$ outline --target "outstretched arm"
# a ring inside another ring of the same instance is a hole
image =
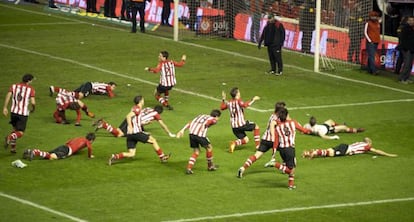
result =
[[[177,136],[172,133],[171,132],[168,128],[166,124],[160,119],[161,120],[158,120],[159,123],[166,133],[171,137],[174,137]]]
[[[397,154],[393,154],[387,153],[381,150],[373,148],[371,148],[370,151],[376,154],[377,154],[390,157],[395,157],[399,156]]]

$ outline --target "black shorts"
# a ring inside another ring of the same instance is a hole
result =
[[[131,134],[127,134],[127,148],[130,149],[136,148],[136,144],[139,142],[146,143],[148,142],[149,138],[150,135],[144,132],[139,132],[141,133]]]
[[[9,123],[12,125],[15,130],[24,132],[25,131],[28,119],[28,116],[18,115],[20,114],[11,113],[11,118]]]
[[[261,139],[260,144],[258,150],[259,151],[264,153],[271,149],[273,149],[273,143],[272,141],[262,140]]]
[[[49,152],[49,153],[53,153],[59,158],[57,159],[62,159],[68,157],[69,155],[69,151],[70,153],[69,147],[65,145],[62,145]]]
[[[163,86],[159,84],[156,89],[158,93],[164,93],[172,89],[174,87],[172,86]]]
[[[199,148],[199,146],[201,146],[205,148],[207,148],[210,143],[209,139],[205,137],[201,137],[191,134],[189,136],[190,143],[190,147],[193,148]]]
[[[127,135],[127,129],[128,125],[126,120],[125,118],[121,124],[120,124],[118,128],[123,132],[124,136]]]
[[[251,122],[247,121],[245,125],[241,127],[236,128],[232,128],[233,134],[239,139],[241,139],[247,136],[245,132],[248,131],[253,131],[255,129],[256,125],[254,122]]]
[[[92,89],[92,84],[91,82],[87,82],[83,84],[73,91],[78,92],[82,92],[84,96],[85,97],[89,96],[90,93],[91,95]]]
[[[333,148],[334,152],[334,156],[345,156],[348,148],[348,145],[346,144],[339,144],[339,145]]]
[[[326,127],[328,132],[327,133],[327,134],[331,134],[335,133],[335,128],[330,126],[327,124],[321,124],[324,125]]]
[[[296,165],[295,148],[289,147],[285,148],[279,148],[280,155],[283,161],[286,165],[288,168],[293,169]]]

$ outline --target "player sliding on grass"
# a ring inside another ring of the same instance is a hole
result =
[[[207,169],[209,171],[214,171],[218,168],[213,163],[213,148],[207,136],[208,128],[217,123],[221,114],[220,110],[212,110],[210,115],[201,114],[185,125],[177,134],[177,139],[183,136],[185,130],[189,129],[190,146],[193,150],[193,153],[190,158],[187,165],[186,174],[193,174],[193,168],[200,153],[200,146],[206,149]]]
[[[307,150],[303,151],[302,156],[303,158],[307,158],[311,159],[317,157],[333,157],[351,155],[361,154],[371,152],[375,154],[391,157],[398,157],[396,156],[398,155],[394,154],[387,153],[381,150],[373,148],[372,145],[372,141],[369,137],[365,137],[362,142],[357,142],[347,145],[349,144],[339,144],[339,145],[332,148],[322,149],[317,149]]]
[[[160,114],[163,112],[163,107],[159,105],[157,105],[153,108],[147,107],[142,110],[143,113],[141,117],[142,119],[142,125],[146,125],[149,124],[154,121],[157,121],[167,134],[171,137],[175,137],[176,135],[172,133],[171,132],[163,121]],[[120,124],[118,128],[115,128],[110,124],[104,120],[100,119],[94,123],[93,126],[96,126],[95,132],[96,131],[102,128],[106,130],[116,137],[122,137],[126,135],[127,133],[127,123],[126,119]]]
[[[69,94],[73,96],[78,99],[83,99],[81,98],[87,97],[92,94],[95,95],[108,95],[111,99],[115,96],[113,91],[114,91],[116,87],[116,83],[114,82],[103,83],[99,82],[85,82],[76,89],[72,91],[62,88],[55,86],[51,86],[49,87],[50,95],[51,97],[55,93],[60,93]]]
[[[329,136],[328,134],[341,133],[341,132],[352,133],[356,133],[363,132],[366,130],[362,128],[353,128],[349,127],[344,124],[338,124],[334,121],[331,119],[326,120],[323,124],[317,124],[317,122],[316,118],[312,116],[313,117],[310,117],[309,123],[304,125],[304,127],[311,130],[313,135],[315,135],[319,136],[324,139],[339,139],[338,135]]]
[[[186,55],[182,55],[180,63],[169,59],[168,60],[169,54],[167,51],[161,51],[158,56],[159,62],[157,67],[151,68],[146,66],[145,70],[154,73],[160,72],[160,77],[159,84],[155,90],[154,95],[157,101],[165,107],[170,110],[174,109],[169,103],[169,92],[176,84],[175,67],[180,67],[184,65],[186,60]],[[161,95],[164,94],[164,96]]]
[[[94,158],[92,151],[92,144],[96,138],[94,133],[89,133],[84,137],[80,137],[71,139],[64,144],[58,147],[53,150],[48,152],[42,151],[38,149],[26,149],[23,154],[23,158],[31,160],[36,156],[51,160],[62,159],[71,156],[86,147],[88,148],[88,158]]]
[[[250,141],[246,134],[246,131],[253,131],[254,138],[256,150],[259,146],[260,142],[260,131],[259,127],[256,123],[245,120],[244,113],[244,109],[252,105],[256,101],[261,97],[255,96],[249,101],[242,101],[240,91],[237,87],[233,87],[230,92],[232,99],[226,102],[226,95],[224,91],[222,91],[222,102],[220,106],[221,110],[229,109],[230,117],[230,121],[233,133],[238,139],[234,141],[230,141],[229,150],[230,154],[234,152],[236,146],[247,144]]]
[[[112,154],[108,162],[109,165],[113,165],[114,161],[119,160],[125,158],[131,158],[135,156],[136,150],[136,144],[139,142],[152,144],[154,150],[157,154],[161,162],[167,162],[171,155],[165,155],[164,153],[158,144],[155,138],[143,131],[142,117],[143,111],[142,113],[142,108],[144,104],[144,98],[139,95],[134,98],[134,105],[131,110],[126,116],[127,126],[127,133],[126,137],[127,147],[128,152],[123,152],[116,154]]]

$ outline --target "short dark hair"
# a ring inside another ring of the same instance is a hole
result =
[[[215,109],[211,111],[210,116],[215,117],[220,117],[221,116],[221,112],[219,110]]]
[[[275,111],[273,112],[277,113],[281,108],[285,108],[286,105],[284,101],[278,101],[280,102],[276,102],[275,107]]]
[[[288,114],[288,110],[285,108],[281,108],[277,113],[277,115],[281,122],[285,122],[287,118]]]
[[[133,102],[134,100],[134,104],[138,104],[142,99],[143,97],[141,95],[137,95],[136,97],[135,95]]]
[[[34,76],[31,74],[26,74],[22,77],[22,81],[26,83],[34,79]]]
[[[156,105],[154,108],[155,111],[159,114],[161,114],[163,111],[163,107],[160,105]]]
[[[90,141],[91,141],[95,140],[96,136],[95,133],[89,133],[86,135],[86,139]]]
[[[115,82],[111,81],[112,82],[108,82],[107,84],[113,86],[111,85],[117,86],[117,84]]]
[[[167,60],[169,56],[169,53],[166,51],[161,51],[160,54],[161,52],[162,56],[166,58]]]
[[[230,94],[232,98],[235,98],[237,94],[238,90],[239,91],[238,87],[235,87],[231,89]]]
[[[314,126],[317,122],[316,118],[313,116],[311,118],[310,116],[309,124],[312,126]]]

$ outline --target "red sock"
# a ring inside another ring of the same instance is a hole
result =
[[[279,169],[280,171],[287,174],[291,174],[291,169],[290,169],[284,165],[283,165],[278,162],[275,163],[275,168]]]
[[[294,175],[289,175],[288,184],[289,187],[293,187],[294,185]]]
[[[245,162],[243,166],[245,169],[246,169],[251,166],[254,162],[256,162],[257,159],[256,156],[253,155],[249,157]]]
[[[255,145],[257,148],[260,144],[260,129],[258,128],[256,130],[255,128],[253,133],[254,135],[254,139]]]
[[[155,151],[160,159],[162,159],[165,155],[160,147],[159,149]]]
[[[211,151],[207,151],[206,153],[206,157],[208,166],[209,169],[213,164],[213,160],[212,162],[213,158],[213,152]]]
[[[61,88],[59,87],[55,87],[57,86],[53,87],[54,88],[54,92],[58,93],[61,92]]]
[[[186,168],[191,170],[195,164],[196,161],[198,157],[198,154],[197,153],[193,153],[189,159],[187,166],[188,167]]]
[[[356,130],[358,129],[349,127],[346,132],[349,133],[355,133],[358,131]]]
[[[236,145],[242,145],[247,144],[246,140],[244,139],[240,140],[236,140]],[[241,142],[238,142],[239,141]],[[241,144],[238,144],[239,143]]]
[[[124,157],[123,153],[118,153],[120,154],[114,154],[114,159],[118,159],[119,160],[124,158]]]

